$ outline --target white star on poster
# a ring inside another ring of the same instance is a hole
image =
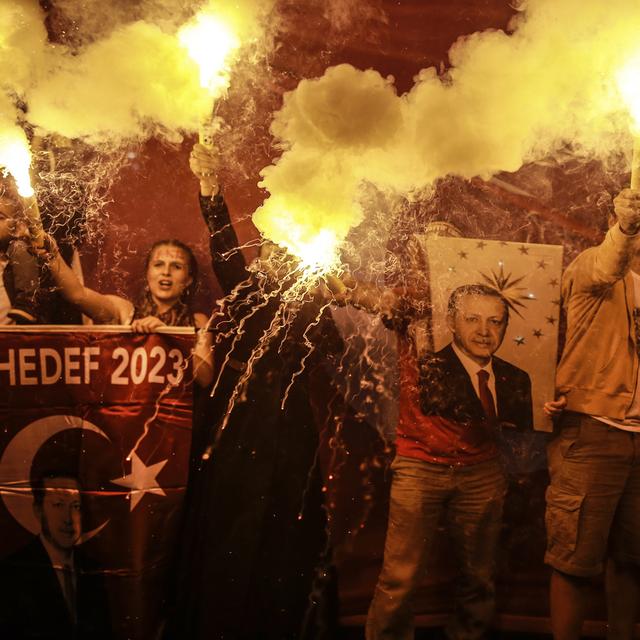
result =
[[[164,460],[154,464],[147,466],[142,461],[134,452],[131,457],[131,473],[118,479],[112,480],[113,483],[131,489],[129,494],[130,502],[130,511],[133,511],[137,505],[147,492],[165,496],[167,495],[157,482],[157,476],[169,460]]]

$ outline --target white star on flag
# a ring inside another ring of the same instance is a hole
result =
[[[111,480],[113,483],[131,489],[129,494],[130,502],[130,511],[133,511],[137,505],[147,492],[165,496],[167,495],[157,482],[156,477],[169,460],[166,460],[147,466],[144,463],[134,452],[131,456],[131,473],[118,479]]]

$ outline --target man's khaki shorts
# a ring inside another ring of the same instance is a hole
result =
[[[546,494],[547,550],[544,561],[554,568],[569,575],[588,577],[602,573],[606,556],[610,555],[622,562],[628,562],[640,565],[640,434],[625,431],[612,427],[583,414],[567,412],[563,417],[559,434],[548,445],[548,457],[551,482]]]

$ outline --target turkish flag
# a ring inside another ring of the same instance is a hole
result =
[[[155,638],[161,633],[187,480],[192,422],[192,381],[191,352],[194,341],[193,329],[175,328],[149,335],[134,334],[122,328],[15,328],[0,332],[0,604],[0,638]]]

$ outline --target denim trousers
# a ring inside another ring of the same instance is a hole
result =
[[[457,564],[457,571],[454,613],[445,631],[451,640],[468,640],[481,638],[491,623],[495,606],[495,575],[496,555],[507,483],[500,460],[495,459],[468,466],[434,464],[419,459],[397,456],[392,465],[393,472],[388,527],[386,536],[383,565],[368,614],[366,628],[366,640],[411,640],[414,635],[412,600],[423,574],[427,558],[442,516]]]

